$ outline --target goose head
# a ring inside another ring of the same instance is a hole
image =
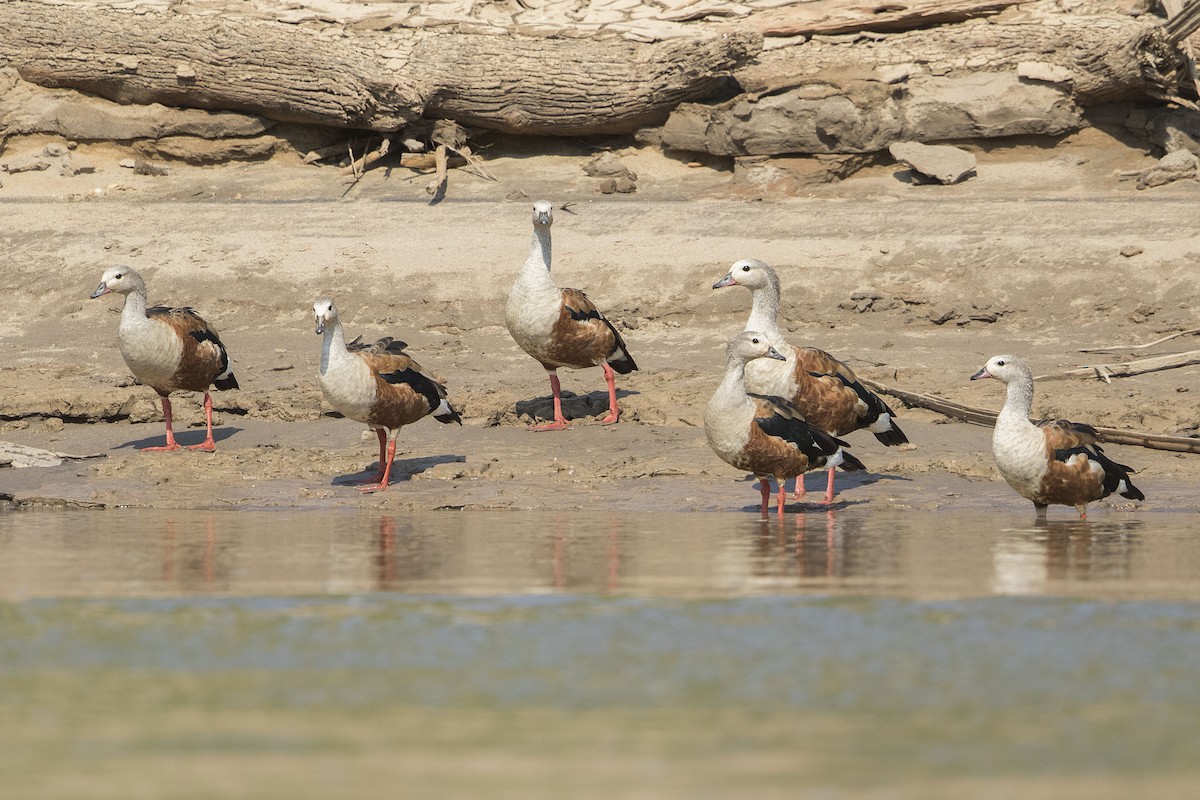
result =
[[[547,227],[551,225],[553,220],[552,216],[553,206],[549,201],[539,200],[534,203],[533,208],[533,223],[535,227]]]
[[[110,268],[104,272],[97,288],[90,296],[92,300],[110,293],[115,293],[126,295],[139,289],[144,292],[145,284],[139,273],[127,266],[119,266]]]
[[[786,358],[775,349],[764,334],[752,331],[745,331],[732,338],[727,348],[727,358],[730,363],[740,362],[745,363],[753,359],[764,358],[786,361]]]
[[[743,259],[734,263],[725,277],[713,284],[713,289],[737,285],[744,286],[752,291],[773,285],[778,286],[778,277],[774,270],[767,264],[757,259]]]
[[[995,378],[1006,384],[1016,380],[1028,379],[1032,382],[1032,372],[1027,363],[1021,358],[1010,355],[999,355],[990,358],[978,372],[971,376],[970,380],[977,380],[991,378]]]
[[[316,322],[316,327],[315,331],[318,335],[324,333],[326,327],[336,321],[338,317],[338,313],[332,299],[328,298],[322,298],[313,303],[313,310]]]

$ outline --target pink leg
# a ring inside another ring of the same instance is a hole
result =
[[[554,422],[533,426],[529,430],[536,431],[542,431],[561,430],[567,428],[567,422],[561,410],[561,388],[559,379],[555,371],[548,369],[548,374],[551,385],[553,398],[554,418]]]
[[[384,428],[376,428],[379,444],[379,450],[378,467],[376,475],[371,478],[348,481],[347,483],[351,485],[369,484],[373,483],[377,484],[383,480],[385,468],[385,449],[387,440],[387,436]]]
[[[777,479],[778,490],[777,501],[777,513],[782,521],[785,512],[786,492],[785,481]]]
[[[769,482],[765,479],[760,479],[761,505],[761,513],[765,516],[768,512],[770,496],[771,495]]]
[[[142,448],[142,452],[155,452],[172,451],[181,448],[176,442],[173,434],[172,423],[172,410],[169,398],[164,396],[161,399],[166,429],[166,442],[165,446],[157,446]]]
[[[210,395],[206,390],[204,397],[204,407],[206,422],[207,435],[205,441],[197,445],[187,447],[187,449],[196,450],[201,450],[211,452],[215,450],[215,443],[212,424],[212,403]]]
[[[388,441],[386,467],[384,470],[379,483],[361,487],[359,491],[363,493],[370,493],[387,490],[390,478],[390,472],[394,458],[396,446],[395,440]]]
[[[824,504],[828,505],[832,503],[834,496],[834,489],[835,469],[828,469],[828,480],[826,493],[824,497]]]
[[[607,362],[602,364],[607,384],[609,399],[609,411],[607,415],[600,420],[600,424],[605,425],[611,424],[617,422],[619,415],[619,410],[617,402],[614,371]]]
[[[804,474],[796,475],[792,499],[797,500],[803,499],[806,495],[806,490],[804,484]]]

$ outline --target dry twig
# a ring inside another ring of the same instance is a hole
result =
[[[1196,328],[1171,334],[1141,345],[1115,345],[1091,348],[1082,348],[1079,352],[1092,353],[1097,353],[1147,349],[1175,338],[1191,335],[1200,334],[1200,328]]]
[[[912,392],[878,383],[869,379],[859,377],[860,382],[873,390],[899,399],[909,406],[928,409],[952,418],[990,427],[994,427],[998,412],[989,409],[967,405],[929,395]],[[1095,430],[1100,441],[1171,451],[1200,454],[1200,438],[1156,434],[1096,426]]]
[[[1093,365],[1067,370],[1063,372],[1035,376],[1034,380],[1056,380],[1074,377],[1095,377],[1108,383],[1115,377],[1126,377],[1151,372],[1181,367],[1200,363],[1200,349],[1181,353],[1158,356],[1118,363]]]

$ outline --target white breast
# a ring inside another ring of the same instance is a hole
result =
[[[506,324],[511,335],[521,348],[536,358],[548,355],[552,345],[553,328],[561,315],[562,295],[557,288],[532,285],[527,281],[517,280],[510,293],[506,309]]]
[[[705,432],[710,446],[717,455],[728,463],[735,464],[740,461],[740,457],[750,438],[750,426],[754,412],[752,403],[747,404],[723,402],[723,398],[715,396],[707,407],[704,419]]]
[[[366,423],[375,402],[377,393],[377,385],[370,367],[360,358],[352,354],[346,354],[343,358],[331,357],[324,370],[318,373],[319,380],[324,396],[331,406],[346,417],[356,421]]]
[[[118,328],[118,338],[123,358],[133,375],[146,385],[157,388],[170,388],[171,380],[179,367],[183,352],[183,343],[175,330],[166,323],[143,317],[130,323],[123,319]]]
[[[1044,433],[1034,426],[1006,425],[1001,419],[997,424],[993,436],[993,450],[997,465],[1004,479],[1021,495],[1030,498],[1039,492],[1041,482],[1048,468]]]

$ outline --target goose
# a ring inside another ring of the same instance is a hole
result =
[[[374,428],[379,440],[379,464],[376,476],[360,482],[370,484],[358,490],[367,493],[387,490],[396,448],[396,439],[401,428],[431,414],[438,422],[462,424],[460,415],[449,403],[445,386],[427,373],[405,351],[406,343],[387,336],[369,345],[358,337],[347,345],[341,321],[333,300],[324,297],[313,304],[317,334],[324,334],[318,377],[324,397],[341,415]]]
[[[744,259],[734,263],[727,274],[713,285],[714,289],[738,285],[751,290],[752,309],[744,330],[761,331],[779,352],[786,354],[788,361],[761,360],[750,363],[746,369],[747,385],[751,392],[783,397],[798,409],[808,423],[837,437],[864,428],[870,430],[885,447],[908,443],[908,439],[896,423],[892,409],[880,398],[861,384],[850,367],[825,351],[809,347],[795,347],[788,343],[777,322],[781,293],[779,277],[772,267],[757,259]],[[825,504],[831,503],[834,496],[834,470],[829,468]],[[803,478],[797,477],[794,497],[798,499],[805,494]]]
[[[546,201],[537,201],[533,207],[533,236],[528,258],[521,268],[509,294],[506,310],[506,323],[511,336],[521,348],[540,363],[547,372],[552,389],[554,418],[552,422],[531,427],[536,431],[561,430],[568,426],[561,408],[561,388],[557,368],[581,369],[601,365],[607,382],[610,410],[599,422],[605,425],[615,423],[619,418],[614,373],[627,374],[638,369],[620,334],[581,290],[557,287],[550,276],[552,205]]]
[[[1129,476],[1134,470],[1107,457],[1097,443],[1097,431],[1089,425],[1065,420],[1046,420],[1036,423],[1030,421],[1033,397],[1033,373],[1024,360],[1011,354],[991,357],[969,380],[996,378],[1007,386],[1006,400],[995,425],[992,442],[994,457],[1002,476],[1017,493],[1033,502],[1038,519],[1045,519],[1048,504],[1075,506],[1082,519],[1086,519],[1086,504],[1115,493],[1132,500],[1145,500],[1143,493],[1131,483]]]
[[[720,458],[736,468],[753,472],[760,482],[761,512],[767,514],[770,494],[769,477],[774,477],[778,487],[777,513],[783,516],[786,496],[784,481],[813,469],[822,468],[854,471],[866,469],[858,459],[844,450],[846,443],[807,423],[793,406],[781,398],[748,393],[746,382],[747,366],[758,358],[784,362],[787,358],[773,347],[765,334],[747,331],[734,336],[727,348],[727,366],[724,378],[708,404],[704,418],[704,426],[709,445]]]
[[[157,392],[160,397],[166,428],[165,445],[140,448],[144,451],[173,451],[181,448],[174,438],[170,394],[176,391],[203,392],[207,436],[204,441],[187,449],[213,452],[215,448],[212,420],[212,403],[209,386],[222,391],[240,388],[231,368],[228,354],[216,331],[190,307],[174,308],[159,306],[147,308],[146,282],[138,272],[127,266],[116,266],[105,271],[97,288],[89,297],[95,299],[111,293],[123,295],[124,301],[118,328],[118,340],[123,358],[134,377]]]

